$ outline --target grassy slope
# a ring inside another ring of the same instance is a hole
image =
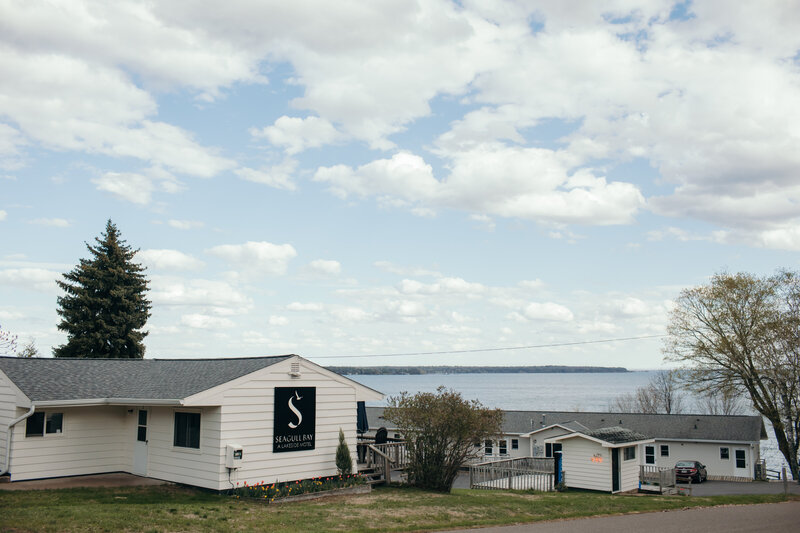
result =
[[[725,504],[763,503],[784,501],[783,496],[733,496],[700,498],[597,494],[581,492],[555,493],[499,492],[455,490],[452,494],[436,494],[405,488],[379,488],[370,494],[277,505],[268,505],[180,487],[152,487],[108,489],[79,489],[44,491],[0,491],[0,531],[160,531],[260,531],[274,529],[286,531],[411,531],[507,524],[607,514],[639,512]]]

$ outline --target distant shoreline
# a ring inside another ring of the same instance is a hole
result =
[[[331,366],[326,369],[342,375],[415,375],[438,374],[485,374],[508,373],[626,373],[631,371],[623,367],[572,366],[556,365],[547,365],[543,366],[369,366],[365,367],[351,366]]]

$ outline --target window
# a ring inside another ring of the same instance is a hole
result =
[[[138,413],[137,438],[137,441],[142,442],[147,442],[147,426],[148,410],[139,410]]]
[[[737,449],[735,452],[736,467],[741,469],[746,468],[746,461],[745,450],[741,449]]]
[[[632,446],[624,448],[624,459],[625,461],[630,460],[634,460],[636,457],[636,448],[635,446]]]
[[[668,457],[670,456],[669,449],[669,445],[660,445],[660,456],[663,457]]]
[[[174,425],[174,446],[199,449],[200,447],[200,413],[179,412],[175,412]]]
[[[645,464],[655,464],[655,446],[645,446]]]
[[[499,443],[499,454],[502,455],[507,455],[508,453],[507,445],[507,441],[505,440],[500,440]]]
[[[486,440],[484,445],[485,447],[485,452],[484,450],[485,455],[492,455],[493,453],[493,444],[491,440]]]
[[[514,451],[515,450],[519,449],[519,443],[518,439],[512,439],[511,442],[511,447]]]
[[[545,443],[545,457],[554,457],[554,452],[562,452],[562,443]]]
[[[729,460],[729,448],[727,447],[720,447],[720,459],[725,460]]]
[[[36,412],[26,420],[26,437],[43,436],[49,434],[60,434],[63,430],[63,413],[49,412]]]

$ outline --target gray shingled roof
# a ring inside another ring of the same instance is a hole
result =
[[[608,427],[604,428],[601,428],[588,432],[588,436],[596,438],[612,444],[619,444],[631,442],[635,442],[650,439],[647,436],[622,427]]]
[[[585,412],[536,411],[504,411],[503,433],[508,434],[526,434],[543,427],[558,424],[581,431],[574,423],[580,424],[590,430],[616,426],[658,439],[697,440],[752,442],[767,438],[762,418],[758,415],[748,416],[702,415],[688,414],[682,415]],[[381,418],[383,407],[366,407],[371,429],[387,424]]]
[[[153,400],[182,399],[277,363],[293,356],[285,355],[270,357],[214,359],[59,359],[51,358],[33,359],[0,357],[0,368],[23,393],[34,402],[112,398],[148,399]]]

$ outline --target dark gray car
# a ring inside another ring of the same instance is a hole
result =
[[[675,474],[677,479],[690,479],[695,483],[701,483],[707,479],[707,475],[706,466],[698,461],[686,461],[682,460],[677,462],[675,466]]]

